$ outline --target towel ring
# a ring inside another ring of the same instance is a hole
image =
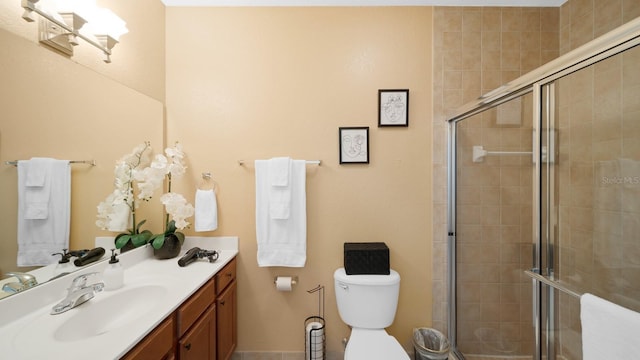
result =
[[[199,185],[197,189],[204,190],[211,190],[215,191],[217,188],[216,183],[212,178],[212,174],[209,172],[203,172],[202,175],[202,180]]]

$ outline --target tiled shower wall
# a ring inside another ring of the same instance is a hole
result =
[[[527,303],[522,303],[521,279],[516,270],[521,267],[521,259],[531,259],[524,254],[531,241],[531,192],[531,170],[530,159],[503,159],[489,158],[482,164],[471,164],[471,145],[484,145],[487,150],[519,151],[531,143],[531,97],[518,105],[524,112],[519,125],[500,125],[495,110],[478,116],[462,125],[460,134],[461,146],[460,202],[465,203],[459,210],[464,224],[459,230],[459,238],[468,245],[460,253],[461,267],[469,270],[460,281],[464,281],[465,294],[458,309],[460,318],[470,322],[460,327],[459,339],[466,347],[465,352],[482,353],[484,344],[474,330],[484,328],[508,334],[509,342],[516,345],[518,354],[530,351],[530,342],[523,330],[532,321],[525,308]],[[559,52],[559,8],[499,8],[437,7],[434,12],[434,121],[433,125],[434,163],[434,252],[433,323],[436,328],[446,331],[447,306],[446,301],[446,118],[456,108],[557,57]]]

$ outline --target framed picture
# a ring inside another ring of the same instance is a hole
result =
[[[340,164],[346,164],[369,163],[369,127],[339,127],[339,148]]]
[[[409,121],[408,113],[409,113],[409,89],[382,89],[378,91],[379,117],[378,126],[401,126],[408,127]]]

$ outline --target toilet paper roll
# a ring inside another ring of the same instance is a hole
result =
[[[290,277],[282,277],[278,276],[276,280],[276,287],[278,291],[291,291],[292,289],[292,278]]]
[[[324,330],[323,325],[319,322],[310,322],[306,327],[306,339],[305,344],[306,360],[324,360]]]

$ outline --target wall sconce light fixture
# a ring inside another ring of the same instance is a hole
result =
[[[73,55],[74,46],[79,44],[78,37],[102,51],[104,56],[103,60],[106,64],[111,62],[111,55],[113,47],[118,43],[119,37],[127,33],[126,23],[109,9],[100,8],[95,4],[95,0],[22,0],[23,13],[22,18],[29,22],[35,22],[34,12],[40,15],[39,22],[39,38],[40,42],[49,46],[60,52],[69,56]]]

